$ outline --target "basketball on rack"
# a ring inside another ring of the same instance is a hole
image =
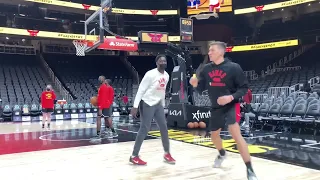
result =
[[[194,128],[194,124],[191,122],[190,121],[187,125],[187,127],[191,129]]]
[[[94,96],[90,98],[90,102],[93,106],[97,106],[97,96]]]
[[[199,122],[199,127],[203,129],[206,128],[206,123],[202,122]]]
[[[192,123],[194,124],[194,128],[199,128],[199,123],[197,122]]]

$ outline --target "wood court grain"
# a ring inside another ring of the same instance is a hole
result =
[[[7,180],[11,179],[20,180],[31,179],[35,180],[46,179],[99,179],[124,180],[184,180],[188,179],[199,180],[246,180],[246,175],[245,166],[239,154],[231,153],[227,153],[228,156],[221,169],[216,169],[212,168],[213,161],[217,153],[215,149],[184,143],[175,141],[171,141],[172,154],[177,161],[177,165],[171,165],[164,163],[162,159],[163,151],[160,139],[146,140],[142,147],[141,154],[141,158],[148,162],[148,166],[134,166],[129,164],[128,160],[133,148],[133,142],[118,143],[62,149],[50,150],[34,152],[4,155],[0,156],[0,173],[1,179]],[[253,158],[253,166],[260,180],[311,180],[320,179],[320,171],[305,168],[272,161],[258,158]]]

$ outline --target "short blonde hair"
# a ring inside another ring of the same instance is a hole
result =
[[[223,42],[219,41],[212,41],[211,43],[210,41],[209,47],[216,45],[217,46],[223,50],[225,52],[226,52],[227,44]]]

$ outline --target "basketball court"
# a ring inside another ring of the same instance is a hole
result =
[[[8,123],[2,123],[0,130],[0,177],[5,180],[14,179],[20,180],[57,179],[83,179],[142,180],[152,180],[173,179],[182,180],[186,179],[219,180],[241,180],[246,179],[246,170],[238,151],[235,143],[227,131],[222,132],[223,145],[228,152],[227,159],[224,163],[222,168],[216,169],[212,167],[214,159],[217,155],[217,152],[204,131],[193,130],[169,129],[169,135],[172,155],[177,161],[176,165],[170,165],[163,162],[163,150],[157,125],[153,124],[148,136],[142,146],[141,153],[142,158],[148,162],[148,166],[134,166],[129,164],[129,157],[132,152],[135,138],[139,128],[139,123],[126,116],[114,118],[114,125],[119,136],[111,138],[103,137],[99,139],[91,138],[96,135],[96,121],[92,118],[84,119],[58,120],[51,122],[51,131],[43,131],[40,121]],[[249,150],[253,158],[253,166],[260,180],[320,180],[320,150],[319,141],[313,137],[299,137],[281,133],[263,132],[258,131],[253,133],[251,137],[245,138],[249,146]],[[138,49],[137,43],[131,40],[117,35],[109,31],[107,17],[105,16],[111,9],[111,1],[107,0],[102,3],[101,8],[90,16],[85,23],[85,39],[81,41],[74,41],[78,56],[82,56],[96,48],[114,50],[134,51]],[[155,38],[147,34],[151,42],[165,42],[165,34],[156,34],[162,36]],[[105,31],[119,38],[105,39]],[[186,33],[186,39],[191,40],[190,34]],[[91,25],[97,23],[98,27]]]
[[[169,165],[162,161],[163,151],[156,124],[152,126],[152,130],[142,146],[141,156],[148,162],[148,166],[136,166],[129,164],[129,158],[131,154],[135,138],[139,125],[132,120],[124,117],[115,121],[118,134],[118,138],[103,138],[99,141],[92,139],[96,132],[94,119],[80,120],[61,120],[53,122],[51,131],[42,131],[41,122],[13,123],[1,124],[0,137],[0,173],[2,179],[61,179],[65,178],[82,179],[92,179],[103,178],[123,180],[142,179],[202,179],[241,180],[246,179],[245,167],[233,141],[229,136],[227,132],[223,132],[224,145],[228,151],[228,157],[221,169],[212,168],[213,161],[217,153],[212,144],[205,139],[196,139],[204,132],[196,131],[191,132],[169,129],[172,154],[177,161],[176,165]],[[303,179],[310,180],[320,179],[320,155],[319,149],[305,147],[301,148],[299,144],[285,138],[280,134],[261,133],[246,139],[249,144],[249,149],[253,156],[253,165],[259,179],[271,180],[299,180]]]

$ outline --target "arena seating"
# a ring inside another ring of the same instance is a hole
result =
[[[320,104],[319,95],[316,93],[312,93],[310,94],[302,92],[302,93],[295,92],[286,97],[285,94],[279,97],[267,99],[264,103],[260,104],[252,104],[253,109],[258,116],[258,118],[253,122],[253,126],[260,125],[262,129],[268,126],[272,126],[272,130],[285,131],[297,130],[300,133],[305,130],[312,130],[315,135],[318,131],[320,122],[319,118],[320,116]]]
[[[13,105],[18,104],[20,105],[34,103],[39,103],[39,98],[46,85],[47,84],[51,83],[47,75],[38,63],[35,56],[27,56],[15,55],[1,54],[0,71],[0,75],[1,91],[0,93],[3,104],[8,104]],[[58,93],[57,91],[57,96],[61,96]]]
[[[296,84],[300,83],[304,84],[312,78],[318,76],[320,76],[320,63],[313,61],[314,56],[315,57],[319,50],[320,45],[316,45],[311,49],[307,52],[303,54],[293,61],[288,64],[289,67],[295,67],[299,66],[303,68],[299,69],[298,67],[295,71],[294,68],[289,71],[285,70],[280,72],[277,72],[272,75],[269,75],[250,82],[250,89],[251,87],[253,93],[258,94],[266,93],[269,87],[275,87],[292,86]]]
[[[123,64],[117,56],[94,56],[78,57],[74,55],[60,55],[46,54],[44,57],[49,65],[66,88],[75,98],[74,103],[87,103],[91,97],[97,95],[98,83],[98,78],[101,74],[112,80],[112,85],[115,90],[115,102],[119,105],[124,105],[121,98],[124,94],[129,97],[129,106],[131,106],[131,100],[133,96],[133,92],[132,89],[133,85],[133,81],[129,74],[129,70],[127,70]]]
[[[2,101],[3,112],[4,116],[11,116],[15,112],[21,112],[24,107],[29,110],[33,109],[37,114],[41,108],[38,106],[41,94],[47,84],[52,83],[49,79],[48,75],[45,72],[41,67],[35,56],[15,55],[5,54],[1,54],[0,71],[0,97]],[[56,92],[58,98],[62,98],[58,91]]]
[[[287,21],[285,22],[281,19],[272,20],[263,24],[260,29],[259,36],[258,40],[261,41],[262,40],[275,39],[292,37],[296,37],[300,35],[305,35],[314,30],[318,30],[320,29],[320,25],[318,19],[320,18],[320,14],[319,13],[317,14],[311,14],[301,15],[298,20],[293,20]]]

